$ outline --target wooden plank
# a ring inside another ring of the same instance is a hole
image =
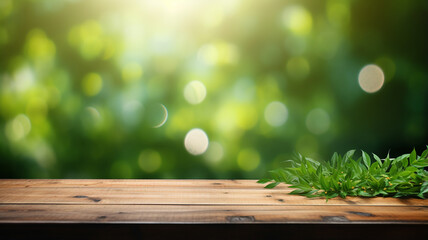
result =
[[[164,223],[300,223],[405,223],[428,224],[428,200],[412,198],[406,199],[384,198],[339,198],[331,199],[327,202],[321,198],[309,198],[287,194],[292,190],[285,184],[273,189],[266,189],[254,180],[83,180],[0,180],[0,223]]]
[[[314,198],[310,199],[301,196],[289,195],[289,191],[270,189],[256,191],[243,189],[230,189],[226,190],[198,188],[185,189],[167,188],[148,188],[144,187],[138,188],[81,188],[77,187],[61,189],[63,188],[38,188],[34,189],[24,188],[16,188],[0,189],[0,203],[26,203],[65,204],[209,204],[246,204],[269,205],[326,205],[324,204],[336,205],[418,205],[422,206],[427,204],[426,200],[418,199],[371,198],[353,198],[349,197],[345,199],[337,198],[331,199],[326,203],[325,199],[319,198]]]
[[[386,206],[382,207],[372,206],[361,206],[357,208],[353,206],[280,206],[235,206],[221,205],[209,206],[187,205],[0,205],[0,223],[117,223],[249,223],[253,222],[258,223],[364,223],[417,223],[428,224],[428,207],[406,207]]]
[[[262,189],[265,184],[258,184],[256,180],[226,180],[220,179],[216,180],[198,179],[163,179],[161,180],[155,179],[80,179],[0,179],[0,188],[9,188],[24,187],[28,188],[41,187],[56,187],[61,186],[62,188],[71,187],[118,187],[122,188],[133,187],[163,187],[186,188],[200,187],[201,188],[217,188],[221,189],[225,188],[254,189]],[[279,189],[286,189],[287,184],[282,184],[277,187]]]
[[[293,190],[284,186],[273,189],[264,189],[262,185],[256,184],[255,180],[227,181],[222,182],[217,180],[182,180],[177,184],[171,186],[172,180],[135,180],[129,184],[125,183],[128,187],[122,187],[118,181],[104,180],[106,186],[111,186],[113,182],[118,183],[112,187],[101,187],[100,183],[97,187],[79,186],[74,179],[71,187],[62,187],[62,184],[48,185],[39,180],[37,184],[33,184],[34,187],[25,187],[27,185],[20,185],[24,187],[7,187],[0,188],[0,203],[16,203],[61,204],[204,204],[209,205],[213,204],[256,205],[366,205],[385,205],[404,206],[408,205],[419,206],[424,206],[428,205],[426,200],[414,198],[405,199],[385,198],[361,198],[349,197],[345,199],[339,198],[331,199],[326,203],[325,199],[319,198],[309,198],[287,194]],[[242,189],[236,185],[243,185]],[[249,188],[249,186],[254,186],[254,188]],[[212,183],[221,183],[221,185],[217,184]]]

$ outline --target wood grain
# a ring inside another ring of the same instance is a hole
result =
[[[357,209],[353,206],[327,206],[323,207],[315,206],[257,206],[241,206],[215,205],[211,206],[185,205],[29,205],[0,205],[0,222],[19,222],[32,223],[41,221],[50,223],[63,222],[71,222],[86,223],[97,222],[102,223],[106,222],[115,223],[248,223],[252,222],[261,223],[329,223],[338,222],[342,223],[379,222],[399,222],[422,222],[428,220],[428,209],[419,207],[390,207],[364,206]]]
[[[309,199],[301,196],[289,195],[290,190],[286,184],[273,189],[265,189],[254,180],[66,180],[0,180],[0,223],[407,223],[428,224],[428,200],[412,198],[406,199],[384,198],[337,198],[326,201],[320,198]]]

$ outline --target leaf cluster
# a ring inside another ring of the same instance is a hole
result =
[[[295,161],[291,161],[291,167],[280,168],[269,172],[270,177],[260,179],[257,183],[269,183],[265,188],[273,188],[281,183],[290,184],[289,188],[297,188],[289,194],[302,195],[308,197],[325,197],[327,201],[331,198],[339,196],[343,198],[347,196],[376,197],[376,196],[391,197],[418,197],[423,198],[427,197],[428,191],[428,172],[423,168],[428,166],[428,147],[419,157],[414,149],[410,154],[405,154],[395,158],[390,158],[388,153],[385,159],[381,159],[375,153],[371,159],[370,155],[363,151],[361,157],[356,159],[354,156],[355,150],[350,150],[344,156],[334,153],[330,161],[322,162],[307,158],[299,154]]]

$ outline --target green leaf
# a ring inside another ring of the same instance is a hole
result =
[[[421,155],[420,158],[422,158],[422,159],[427,157],[428,155],[428,145],[427,148]]]
[[[275,187],[281,182],[275,182],[271,183],[265,186],[265,188],[266,188],[270,189]]]
[[[354,148],[353,150],[349,150],[344,156],[344,160],[345,159],[348,160],[346,159],[351,159],[355,152]]]
[[[416,159],[416,151],[414,148],[410,155],[409,159],[409,163],[411,166]]]
[[[320,167],[320,162],[319,162],[315,160],[310,158],[306,158],[307,161],[311,163],[312,163],[313,166],[317,168],[319,165]]]
[[[379,163],[377,162],[373,163],[370,167],[369,172],[373,174],[374,174],[378,167],[379,167]]]
[[[391,176],[395,175],[397,172],[397,166],[395,165],[393,165],[390,170],[389,172]]]
[[[406,168],[408,166],[409,162],[407,158],[405,158],[401,160],[402,166],[404,168]]]
[[[319,181],[322,188],[322,189],[327,190],[329,189],[329,187],[326,182],[325,179],[324,175],[320,175],[319,177]]]
[[[367,152],[362,151],[363,161],[365,165],[367,168],[368,169],[370,168],[371,162],[370,156],[366,153]]]
[[[353,160],[350,160],[351,164],[353,169],[357,175],[361,175],[362,171],[362,169],[361,169],[359,164]]]
[[[279,179],[280,177],[281,182],[291,182],[292,177],[293,175],[288,172],[287,171],[283,169],[279,169],[278,173],[279,175]]]
[[[400,172],[396,175],[406,178],[410,176],[411,173],[412,175],[412,171],[404,171]]]
[[[385,160],[382,165],[382,167],[386,172],[389,167],[391,162],[391,161],[389,157],[389,153],[388,155],[385,159]]]
[[[316,171],[316,173],[319,177],[323,172],[323,168],[322,165],[319,165]]]
[[[417,168],[413,166],[410,166],[406,168],[405,171],[409,171],[413,173],[414,172],[418,171],[418,168]]]
[[[330,199],[330,198],[334,198],[338,196],[340,194],[336,193],[329,193],[325,196]]]
[[[420,159],[422,160],[418,160],[413,163],[413,166],[419,168],[423,168],[428,166],[428,159]]]
[[[402,160],[409,157],[411,155],[409,154],[404,154],[400,156],[394,159],[393,158],[392,165],[394,165],[401,162]]]
[[[382,162],[380,158],[375,154],[373,152],[373,155],[374,159],[378,162],[379,166],[382,166]]]
[[[297,189],[291,192],[290,193],[290,194],[295,195],[305,194],[309,191],[306,191],[301,189]]]
[[[421,185],[420,194],[422,194],[427,193],[428,191],[428,181],[426,181]]]
[[[339,159],[339,158],[338,154],[335,152],[332,157],[331,159],[332,167],[335,168],[337,167],[337,163]]]
[[[385,160],[381,160],[376,154],[373,154],[374,162],[372,163],[369,155],[362,150],[362,156],[356,160],[352,159],[355,150],[350,150],[342,158],[338,153],[333,154],[331,160],[324,163],[298,155],[295,161],[291,162],[291,167],[282,168],[270,171],[272,177],[261,178],[258,183],[269,183],[265,188],[271,188],[275,187],[282,182],[290,184],[289,188],[295,188],[291,194],[296,194],[308,197],[325,197],[327,202],[330,198],[338,196],[343,197],[352,196],[373,197],[378,196],[409,197],[416,197],[425,198],[428,194],[428,172],[422,168],[428,166],[427,149],[419,158],[414,150],[409,154],[404,154],[391,161],[388,154]]]
[[[269,171],[269,173],[274,181],[280,182],[280,178],[278,173],[279,169],[275,169],[277,170],[273,170]]]
[[[319,192],[317,191],[319,190],[315,189],[313,190],[312,190],[306,193],[305,196],[309,197],[315,193]]]
[[[357,194],[364,197],[371,197],[371,194],[368,193],[364,191],[361,191]]]
[[[271,181],[273,179],[263,178],[257,181],[257,183],[259,183],[263,184]]]

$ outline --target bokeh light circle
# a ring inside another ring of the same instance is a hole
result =
[[[31,122],[29,118],[24,114],[18,114],[14,119],[7,123],[5,127],[6,127],[5,132],[7,138],[12,141],[18,141],[24,138],[28,135],[31,130]]]
[[[285,123],[288,117],[288,111],[286,107],[283,103],[276,101],[272,101],[274,102],[269,103],[265,109],[264,114],[265,119],[268,124],[275,127],[279,127]]]
[[[101,90],[103,86],[103,82],[102,79],[99,74],[95,73],[89,73],[83,78],[82,85],[82,89],[86,96],[94,96],[98,94]]]
[[[294,5],[295,6],[290,6],[285,9],[282,15],[282,21],[284,26],[295,35],[307,35],[311,32],[312,26],[312,17],[310,12],[303,7],[302,6]]]
[[[191,81],[185,86],[184,91],[184,96],[187,102],[191,104],[198,104],[202,102],[205,99],[206,95],[206,88],[204,84],[202,82],[198,81]]]
[[[254,170],[259,166],[260,162],[260,157],[259,153],[255,150],[250,148],[246,149],[244,149],[239,152],[237,160],[238,165],[242,170],[246,171],[250,171]]]
[[[140,168],[144,171],[148,173],[151,173],[157,171],[160,167],[162,163],[162,159],[159,153],[158,152],[153,150],[147,149],[148,150],[143,150],[140,154],[138,158],[138,164]]]
[[[313,133],[318,135],[327,132],[330,126],[330,116],[325,110],[318,108],[311,110],[308,114],[306,118],[306,125],[309,131]]]
[[[224,155],[224,150],[222,145],[218,142],[210,142],[209,145],[208,149],[204,155],[204,158],[210,163],[216,163],[220,162]]]
[[[362,68],[360,72],[358,77],[358,81],[360,86],[365,92],[370,93],[374,93],[380,90],[384,83],[384,78],[385,80],[384,74],[381,68],[376,65],[372,64],[369,64]]]
[[[204,153],[208,148],[209,144],[209,140],[207,135],[203,130],[198,128],[193,128],[195,129],[192,129],[186,134],[184,142],[185,147],[188,152],[193,155],[200,155]]]

